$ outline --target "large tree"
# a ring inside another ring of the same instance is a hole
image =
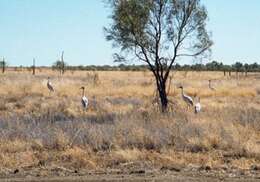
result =
[[[207,12],[205,8],[200,2],[200,0],[108,0],[109,5],[111,5],[112,11],[111,17],[112,21],[111,25],[105,29],[106,33],[106,37],[108,41],[113,41],[113,45],[121,48],[121,52],[127,52],[134,56],[139,60],[148,64],[150,69],[155,77],[156,83],[160,98],[161,108],[163,112],[167,110],[168,102],[166,87],[168,77],[173,65],[179,57],[188,56],[199,56],[207,52],[212,44],[208,31],[206,30]]]

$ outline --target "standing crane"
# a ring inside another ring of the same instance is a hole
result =
[[[188,108],[190,107],[188,106],[193,106],[193,99],[189,96],[184,93],[184,91],[183,86],[178,87],[182,90],[182,97],[186,104],[187,104]]]
[[[208,84],[209,88],[210,89],[214,91],[216,91],[216,89],[212,86],[211,82],[212,84],[212,80],[209,80],[209,86]]]
[[[51,92],[54,92],[54,89],[52,83],[50,81],[50,77],[48,77],[47,86],[51,94]]]
[[[80,89],[82,89],[82,95],[81,102],[84,109],[87,109],[88,105],[89,102],[87,97],[85,95],[85,87],[81,87]]]
[[[195,114],[198,114],[201,110],[200,97],[198,97],[198,100],[194,107],[195,111]]]

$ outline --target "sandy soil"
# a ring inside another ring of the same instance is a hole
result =
[[[72,181],[76,182],[81,181],[98,181],[96,182],[103,181],[176,181],[180,182],[189,181],[194,181],[199,182],[210,181],[214,182],[221,181],[229,181],[233,182],[240,181],[251,182],[256,181],[260,181],[260,179],[249,177],[230,178],[230,177],[225,178],[221,178],[202,176],[185,176],[185,174],[181,175],[178,175],[169,174],[165,175],[158,175],[153,176],[153,175],[149,176],[143,175],[145,176],[129,175],[95,175],[81,176],[59,177],[33,177],[19,178],[15,178],[1,179],[0,181],[11,182],[25,182],[23,181],[34,182],[35,181],[42,182],[48,181],[53,182],[63,182]]]
[[[1,173],[0,181],[11,182],[22,182],[27,181],[31,182],[36,181],[40,182],[49,181],[53,182],[82,181],[178,181],[182,182],[187,181],[195,181],[199,182],[210,181],[214,182],[217,181],[230,181],[234,182],[239,181],[246,181],[250,182],[256,181],[260,181],[260,170],[250,170],[228,169],[224,170],[218,169],[200,169],[192,167],[193,168],[180,168],[176,167],[156,170],[156,169],[150,170],[152,169],[135,169],[130,171],[126,171],[118,169],[112,169],[104,171],[85,171],[83,170],[79,171],[75,170],[73,171],[68,169],[56,167],[57,168],[42,169],[41,168],[28,170],[28,169],[10,171],[5,173]]]

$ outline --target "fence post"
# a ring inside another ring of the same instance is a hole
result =
[[[33,65],[32,70],[33,68],[33,73],[31,74],[35,75],[35,67],[36,69],[35,62],[35,58],[33,58]]]
[[[2,66],[2,73],[5,73],[5,69],[6,65],[5,60],[3,57]]]
[[[64,56],[64,51],[62,51],[61,60],[61,65],[62,63],[61,68],[61,74],[63,75],[65,73],[65,69]]]

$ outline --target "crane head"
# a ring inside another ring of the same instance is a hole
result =
[[[178,88],[183,89],[183,86],[179,86]]]
[[[83,89],[84,91],[85,87],[83,86],[79,89]]]

